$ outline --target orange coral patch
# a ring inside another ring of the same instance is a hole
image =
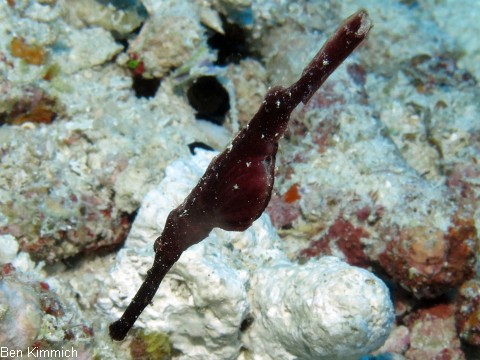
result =
[[[40,46],[32,45],[27,44],[23,38],[18,38],[16,37],[12,39],[10,45],[10,49],[12,56],[20,58],[27,62],[28,64],[35,65],[40,65],[44,63],[46,59],[46,54],[44,50]]]
[[[27,122],[48,124],[52,122],[56,115],[54,111],[47,106],[40,103],[34,106],[28,113],[19,115],[8,122],[13,125],[19,125]]]
[[[288,203],[292,203],[300,199],[301,197],[298,190],[299,190],[299,184],[296,183],[292,185],[283,196],[283,199]]]

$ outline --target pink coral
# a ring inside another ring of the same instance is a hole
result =
[[[444,233],[438,229],[421,226],[400,229],[390,232],[392,239],[387,243],[385,251],[379,257],[380,264],[384,270],[405,288],[410,291],[417,297],[433,298],[454,288],[473,276],[476,259],[477,239],[476,229],[472,217],[464,218],[454,217],[448,231]]]
[[[434,359],[457,360],[465,359],[465,356],[461,348],[461,344],[455,330],[455,325],[453,315],[453,306],[443,304],[420,310],[411,316],[408,322],[410,333],[410,348],[405,355],[407,359],[415,360]]]
[[[332,252],[332,248],[337,247],[341,250],[349,264],[366,267],[370,262],[365,253],[361,241],[362,238],[367,238],[371,235],[362,227],[355,227],[350,221],[346,220],[340,215],[329,228],[326,234],[322,236],[319,240],[312,241],[308,247],[300,252],[300,257],[312,257],[322,255],[330,255]]]

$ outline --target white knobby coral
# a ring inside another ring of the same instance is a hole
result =
[[[388,335],[393,321],[393,309],[386,286],[372,274],[365,270],[350,266],[331,256],[302,265],[290,262],[282,249],[280,240],[265,213],[246,232],[227,232],[216,228],[204,241],[186,250],[166,277],[152,303],[137,321],[137,326],[170,334],[174,348],[180,351],[179,359],[239,359],[248,352],[255,359],[305,359],[338,356],[342,358],[368,353],[381,345]],[[197,154],[189,159],[181,159],[166,168],[166,176],[159,186],[146,195],[125,245],[118,255],[97,306],[114,319],[122,313],[141,284],[154,256],[153,242],[160,232],[170,209],[182,200],[201,175],[214,154],[198,149]]]

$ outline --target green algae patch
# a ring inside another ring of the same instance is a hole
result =
[[[145,332],[144,330],[140,330],[134,334],[136,335],[130,345],[130,353],[133,359],[152,360],[166,360],[171,359],[172,349],[172,345],[168,334],[161,332]]]

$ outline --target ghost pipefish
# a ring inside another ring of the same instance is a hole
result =
[[[304,70],[299,80],[287,88],[275,87],[269,90],[258,111],[246,126],[237,135],[229,146],[220,154],[213,159],[197,184],[186,198],[183,203],[169,213],[162,234],[156,240],[154,246],[155,256],[153,265],[147,273],[145,280],[120,319],[112,323],[109,328],[111,338],[115,340],[123,340],[147,305],[150,304],[159,286],[165,275],[186,249],[207,237],[213,228],[217,227],[229,231],[245,231],[263,213],[270,199],[274,181],[275,159],[279,140],[286,130],[291,113],[300,102],[306,104],[328,77],[353,51],[366,37],[372,25],[366,10],[359,10],[344,21],[336,31],[327,41]]]

